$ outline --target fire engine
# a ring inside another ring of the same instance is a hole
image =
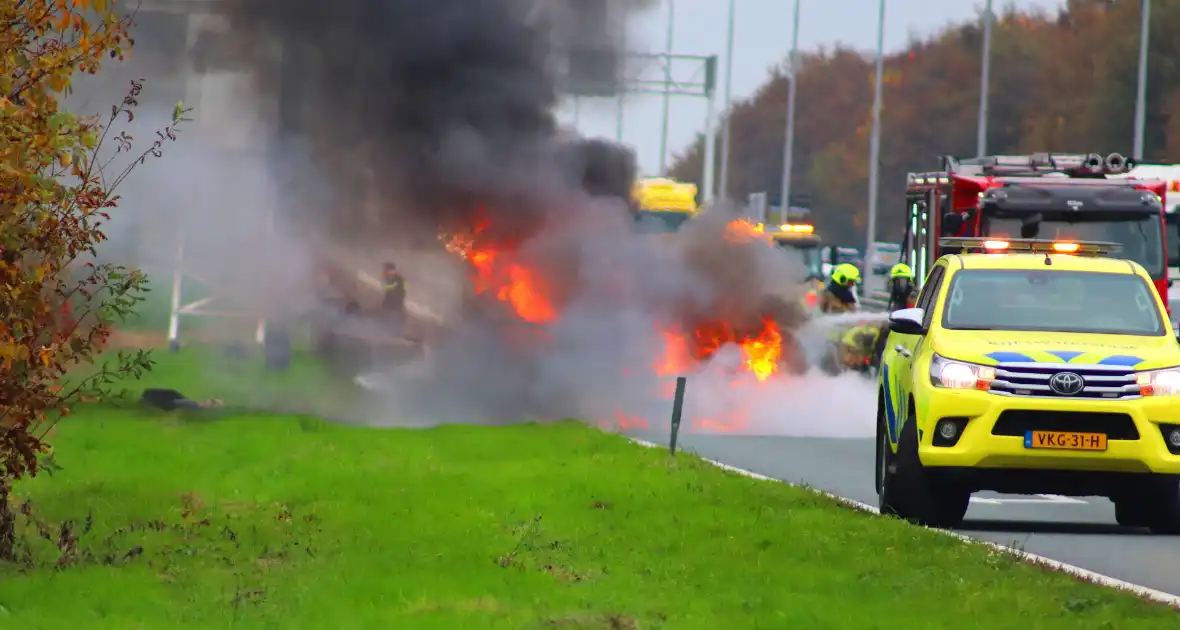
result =
[[[1129,170],[1124,177],[1145,180],[1158,180],[1165,181],[1167,185],[1167,190],[1164,201],[1165,214],[1169,237],[1167,241],[1168,247],[1168,255],[1169,275],[1173,280],[1180,276],[1180,164],[1146,164],[1140,163]]]
[[[907,180],[907,222],[902,246],[904,261],[912,266],[920,285],[939,256],[957,252],[956,248],[939,245],[940,237],[983,237],[1115,242],[1122,246],[1120,257],[1135,260],[1147,270],[1166,305],[1169,285],[1164,199],[1167,185],[1164,181],[1132,179],[1124,176],[1135,164],[1121,155],[1036,153],[1031,155],[999,156],[964,159],[943,156],[941,171],[908,173]]]

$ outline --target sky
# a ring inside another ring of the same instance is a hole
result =
[[[630,27],[631,49],[647,52],[664,52],[667,34],[669,2],[674,2],[673,53],[680,55],[719,55],[717,111],[724,107],[725,59],[729,4],[726,0],[664,0],[659,8],[636,18]],[[769,77],[769,69],[785,60],[790,51],[794,3],[789,0],[736,0],[732,93],[734,101],[750,95]],[[876,49],[879,4],[873,0],[801,0],[799,50],[815,49],[840,43],[870,52]],[[884,44],[888,53],[903,49],[911,38],[927,36],[946,26],[979,18],[985,0],[887,0]],[[637,150],[641,171],[646,175],[658,174],[663,105],[660,95],[631,95],[625,99],[622,120],[622,140]],[[578,107],[567,101],[559,112],[560,119],[587,135],[618,138],[618,102],[613,99],[581,99]],[[707,108],[702,97],[673,96],[670,107],[667,163],[672,164],[671,155],[684,149],[704,127]],[[998,0],[994,10],[1010,5],[1020,9],[1055,11],[1065,0]],[[690,61],[677,62],[673,70],[676,80],[688,81],[696,68]],[[643,77],[660,79],[662,69],[652,67]]]

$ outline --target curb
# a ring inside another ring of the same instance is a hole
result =
[[[1068,574],[1080,580],[1133,594],[1147,600],[1180,609],[1180,595],[1168,593],[1118,579],[1066,563],[997,543],[942,529],[926,528],[932,531],[959,539],[970,544],[982,545],[992,550],[1013,556],[1030,564]],[[805,490],[834,500],[859,511],[880,516],[878,507],[821,490],[774,478],[697,455],[704,461],[718,468],[743,476],[759,480],[780,483]],[[644,447],[663,449],[667,447],[646,440],[625,436],[632,442]]]

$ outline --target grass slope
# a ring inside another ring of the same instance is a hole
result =
[[[298,417],[235,417],[213,421],[92,406],[60,425],[55,443],[60,472],[22,483],[17,489],[58,538],[57,522],[94,516],[68,566],[56,568],[57,546],[34,537],[35,567],[0,566],[0,627],[55,629],[376,628],[673,628],[677,629],[764,628],[1066,630],[1176,628],[1177,613],[906,524],[854,512],[802,490],[725,473],[691,456],[672,457],[575,423],[494,428],[448,427],[423,431],[365,429]]]

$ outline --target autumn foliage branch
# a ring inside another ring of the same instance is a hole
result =
[[[134,43],[129,34],[134,19],[109,0],[16,0],[0,4],[0,312],[6,315],[0,322],[0,485],[37,472],[38,456],[46,451],[45,433],[81,396],[99,396],[118,378],[137,377],[152,366],[148,353],[121,354],[74,378],[77,365],[95,364],[117,322],[128,316],[143,299],[146,279],[139,270],[95,262],[96,247],[106,239],[103,228],[120,199],[113,193],[139,163],[161,155],[164,143],[174,141],[186,110],[178,103],[171,121],[145,150],[134,152],[134,137],[114,129],[121,120],[132,121],[144,83],[134,80],[122,101],[111,108],[109,117],[84,116],[65,111],[60,100],[70,92],[71,78],[78,73],[97,74],[105,62],[122,60]],[[112,167],[117,157],[130,162],[120,170]],[[104,144],[116,144],[102,159]]]

